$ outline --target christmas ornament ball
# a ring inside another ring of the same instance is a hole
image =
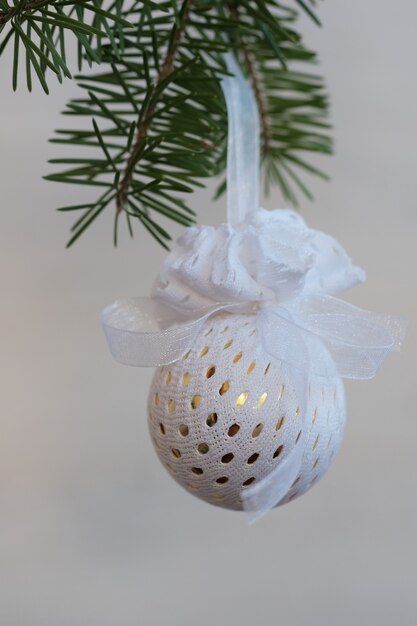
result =
[[[304,424],[295,386],[280,361],[270,358],[260,344],[254,315],[220,313],[207,320],[190,350],[177,362],[157,369],[153,377],[148,402],[149,429],[159,459],[176,481],[191,493],[208,502],[228,509],[242,510],[241,492],[264,478],[298,445],[304,446],[300,472],[280,505],[304,493],[326,472],[342,440],[345,421],[345,399],[342,381],[338,378],[321,378],[311,375],[308,381],[306,417]]]

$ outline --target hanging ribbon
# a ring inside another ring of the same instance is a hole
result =
[[[192,227],[187,230],[165,262],[151,297],[119,300],[104,309],[101,318],[108,344],[115,359],[121,363],[136,366],[158,366],[173,363],[189,350],[208,318],[222,311],[255,315],[258,332],[265,352],[281,363],[296,388],[304,426],[308,410],[307,390],[310,377],[368,379],[373,377],[389,352],[398,351],[405,332],[406,323],[402,318],[382,315],[365,311],[333,296],[364,279],[363,273],[353,265],[341,246],[329,236],[308,228],[295,212],[280,210],[267,212],[259,208],[259,122],[255,99],[251,87],[242,74],[233,56],[229,54],[225,57],[229,75],[221,81],[227,105],[229,125],[228,142],[228,224],[218,227]],[[241,496],[250,521],[256,520],[282,500],[288,492],[301,467],[304,446],[302,440],[264,480],[243,490]],[[306,437],[307,428],[302,428],[302,437]]]

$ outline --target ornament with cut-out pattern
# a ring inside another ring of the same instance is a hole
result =
[[[345,402],[342,382],[337,378],[325,380],[312,376],[309,384],[307,410],[309,417],[304,426],[309,431],[301,438],[302,422],[296,390],[277,360],[272,360],[260,345],[254,315],[218,314],[207,321],[190,349],[177,362],[157,369],[151,386],[148,403],[149,429],[159,459],[178,483],[191,493],[210,503],[230,509],[243,509],[242,491],[265,478],[298,444],[304,447],[301,466],[292,486],[281,503],[288,502],[306,491],[325,473],[340,445],[345,421]]]

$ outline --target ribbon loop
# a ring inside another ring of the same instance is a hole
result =
[[[175,362],[190,348],[194,340],[205,321],[209,316],[225,307],[221,305],[195,312],[192,319],[155,298],[138,297],[118,300],[106,307],[101,314],[101,320],[109,348],[116,361],[123,364],[133,366],[151,366],[155,367]]]
[[[227,161],[227,201],[228,223],[236,228],[244,219],[249,212],[259,209],[259,168],[260,154],[259,139],[260,135],[259,126],[259,115],[254,95],[250,85],[243,75],[241,70],[232,53],[228,53],[225,57],[227,69],[233,76],[225,76],[222,80],[222,87],[227,106],[229,131],[228,132]]]
[[[373,313],[354,306],[342,300],[329,296],[312,298],[296,299],[288,309],[271,303],[260,312],[258,325],[265,349],[271,356],[305,369],[306,351],[311,355],[309,370],[311,374],[328,378],[335,376],[352,379],[369,379],[374,377],[389,352],[399,350],[406,331],[407,324],[404,318]]]

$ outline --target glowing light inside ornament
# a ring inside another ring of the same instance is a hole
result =
[[[247,375],[250,375],[254,369],[256,365],[256,361],[252,361],[247,370]]]
[[[208,427],[212,427],[216,424],[218,417],[216,413],[212,413],[207,417],[206,422],[206,423]]]
[[[233,359],[233,363],[235,364],[242,358],[243,354],[244,353],[240,352],[238,354],[237,353]]]
[[[239,424],[233,423],[228,430],[228,435],[229,437],[233,437],[239,432],[240,428]]]
[[[191,377],[190,373],[186,372],[187,373],[184,373],[181,380],[181,384],[184,386],[188,386],[189,383],[191,379]]]
[[[276,428],[276,431],[279,431],[282,427],[284,423],[285,419],[285,418],[283,415],[278,421],[275,428]]]
[[[203,455],[208,453],[209,449],[209,447],[207,443],[202,443],[198,445],[197,449],[199,453]]]
[[[189,428],[187,425],[183,424],[181,424],[178,429],[179,432],[181,436],[185,437],[188,436],[189,432]]]
[[[197,409],[200,407],[201,403],[201,396],[199,395],[194,395],[191,401],[191,405],[192,409]]]
[[[249,393],[247,390],[239,395],[236,401],[236,405],[239,407],[242,407],[246,402],[248,398],[249,394]]]
[[[266,393],[268,392],[264,392],[261,396],[258,402],[258,408],[261,408],[265,402],[268,394]]]
[[[263,429],[263,425],[264,424],[260,423],[256,425],[252,432],[252,436],[253,438],[257,438],[261,433]]]
[[[279,457],[283,450],[284,446],[282,445],[280,445],[275,451],[273,455],[274,460],[275,459]]]
[[[224,381],[226,382],[223,382],[219,390],[219,394],[222,395],[223,395],[229,390],[230,386],[230,385],[229,381]]]

